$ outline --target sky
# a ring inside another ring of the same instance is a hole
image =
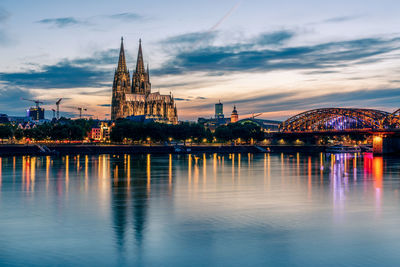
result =
[[[253,113],[263,113],[259,118],[282,120],[306,110],[325,107],[358,107],[394,111],[400,107],[400,15],[400,1],[388,0],[346,0],[328,1],[306,0],[301,1],[289,0],[272,1],[250,0],[155,1],[47,0],[0,0],[0,112],[12,115],[24,115],[27,108],[34,104],[20,98],[37,99],[45,102],[46,116],[50,118],[57,99],[62,98],[61,115],[76,117],[79,113],[76,107],[87,107],[86,115],[101,119],[110,118],[110,109],[113,75],[117,62],[121,36],[123,36],[129,70],[135,68],[139,37],[141,37],[145,62],[149,64],[152,90],[165,94],[172,93],[176,100],[179,120],[195,120],[199,117],[212,117],[214,112],[214,104],[222,100],[225,116],[229,116],[235,104],[241,118],[249,117]]]

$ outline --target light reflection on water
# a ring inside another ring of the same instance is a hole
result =
[[[375,157],[371,154],[282,154],[260,154],[136,155],[90,155],[55,157],[12,157],[0,158],[0,265],[24,266],[29,265],[91,265],[108,266],[130,264],[149,266],[203,266],[212,265],[239,266],[370,265],[396,265],[400,258],[399,235],[399,161],[395,158]]]

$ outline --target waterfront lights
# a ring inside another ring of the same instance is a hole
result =
[[[383,150],[383,137],[379,135],[374,135],[373,138],[373,152],[377,154],[382,154]]]
[[[298,138],[295,142],[296,145],[300,145],[304,143],[299,139]]]

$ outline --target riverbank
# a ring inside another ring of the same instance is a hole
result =
[[[326,147],[324,146],[249,146],[216,146],[206,145],[181,147],[180,151],[175,150],[174,146],[156,146],[120,145],[91,145],[87,144],[83,145],[50,145],[44,146],[34,145],[0,145],[0,156],[40,155],[55,155],[78,154],[160,154],[189,153],[264,153],[268,152],[275,153],[296,153],[294,152],[309,153],[324,152]]]

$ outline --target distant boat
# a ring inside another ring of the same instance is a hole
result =
[[[327,147],[325,151],[328,153],[357,153],[361,152],[361,148],[357,146],[350,146],[338,145],[334,145],[334,146]]]

